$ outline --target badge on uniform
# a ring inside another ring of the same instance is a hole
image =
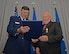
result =
[[[46,33],[48,33],[48,28],[46,28]]]
[[[15,24],[20,24],[20,22],[15,22]]]

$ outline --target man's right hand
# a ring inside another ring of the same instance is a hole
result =
[[[22,26],[16,30],[18,31],[16,32],[20,33],[24,33],[29,32],[30,28],[31,27],[26,26]]]

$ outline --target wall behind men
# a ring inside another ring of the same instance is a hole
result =
[[[64,38],[68,53],[69,53],[69,38],[68,40],[69,36],[69,23],[68,25],[69,21],[68,22],[69,18],[69,2],[68,4],[69,0],[37,0],[39,1],[35,0],[0,0],[0,54],[2,54],[2,50],[3,50],[5,44],[8,37],[6,36],[8,35],[6,31],[7,26],[9,22],[10,16],[13,15],[14,15],[15,2],[18,1],[18,14],[20,15],[19,11],[20,13],[20,8],[23,6],[28,6],[30,9],[30,14],[29,18],[32,19],[32,12],[33,14],[32,10],[33,6],[32,7],[32,2],[35,2],[35,8],[37,16],[37,20],[42,20],[42,16],[43,12],[48,11],[52,14],[52,21],[55,21],[55,15],[54,10],[54,6],[53,5],[55,1],[56,3],[56,8],[57,8],[60,19],[60,21],[63,33]]]

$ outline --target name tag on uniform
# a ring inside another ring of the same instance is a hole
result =
[[[15,24],[20,24],[20,22],[15,22]]]
[[[48,28],[46,28],[46,33],[48,33]]]

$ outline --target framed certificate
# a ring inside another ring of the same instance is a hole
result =
[[[24,21],[22,22],[23,26],[29,26],[30,28],[29,32],[25,33],[24,34],[24,38],[27,39],[33,38],[37,38],[42,35],[42,21]]]

